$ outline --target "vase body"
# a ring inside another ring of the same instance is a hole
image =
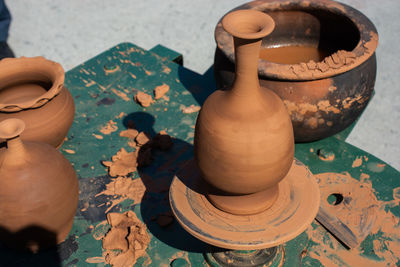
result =
[[[56,245],[66,238],[72,226],[78,202],[78,181],[73,167],[63,155],[53,147],[45,143],[23,141],[18,137],[6,141],[8,146],[0,149],[0,239],[6,246],[34,251]]]
[[[289,2],[275,1],[253,1],[240,6],[235,9],[259,10],[272,16],[276,24],[274,32],[263,40],[258,67],[258,73],[262,89],[270,89],[279,95],[287,108],[293,124],[296,142],[308,142],[328,137],[341,131],[353,123],[361,114],[366,107],[373,93],[376,75],[376,59],[375,52],[378,42],[378,34],[376,29],[369,19],[357,10],[346,5],[334,1],[324,0],[308,2],[300,0],[294,0]],[[228,87],[233,84],[235,73],[234,51],[230,34],[222,28],[222,24],[218,23],[215,29],[215,37],[217,44],[214,61],[215,76],[218,88]],[[267,52],[287,48],[306,49],[290,57],[283,49],[272,58]],[[318,53],[306,56],[306,51],[313,51]],[[299,60],[299,54],[305,56]]]
[[[205,181],[221,192],[220,196],[254,195],[262,191],[276,191],[277,184],[287,173],[292,164],[294,153],[294,144],[292,124],[284,105],[278,96],[270,90],[261,90],[257,74],[257,63],[262,38],[250,39],[234,37],[236,65],[236,75],[234,85],[228,90],[219,90],[210,95],[203,105],[196,122],[194,145],[195,160]]]
[[[26,141],[35,141],[48,143],[54,147],[61,146],[72,124],[74,118],[75,108],[73,99],[69,91],[64,86],[64,72],[62,68],[58,63],[52,62],[43,58],[19,58],[17,59],[8,59],[0,61],[0,121],[10,118],[15,118],[22,119],[26,125],[25,131],[21,134],[21,138]]]

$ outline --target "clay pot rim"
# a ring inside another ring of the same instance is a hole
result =
[[[228,12],[245,9],[252,9],[262,11],[309,10],[324,10],[336,15],[347,17],[354,25],[358,30],[360,34],[360,40],[351,52],[356,56],[350,64],[345,64],[336,68],[331,68],[326,63],[326,59],[331,60],[332,55],[327,57],[322,61],[315,63],[324,65],[328,68],[323,71],[318,67],[312,70],[309,69],[306,63],[292,64],[282,64],[270,62],[259,58],[258,74],[262,77],[266,77],[274,79],[300,81],[314,80],[326,78],[341,74],[357,67],[374,55],[378,44],[378,34],[374,25],[364,14],[348,5],[328,0],[309,1],[299,0],[256,0],[236,7]],[[215,39],[217,46],[230,61],[234,63],[234,54],[231,39],[226,37],[231,36],[223,28],[220,19],[215,29]]]
[[[31,72],[33,69],[37,72],[42,73],[46,73],[51,81],[53,86],[43,94],[37,97],[17,104],[11,103],[0,103],[0,112],[16,112],[27,109],[41,107],[53,98],[60,93],[60,92],[64,87],[65,74],[64,70],[60,64],[50,60],[45,59],[44,57],[22,57],[18,58],[5,58],[0,61],[0,80],[5,79],[4,70],[7,70],[7,73],[14,66],[22,66],[24,67],[16,72],[23,74]]]

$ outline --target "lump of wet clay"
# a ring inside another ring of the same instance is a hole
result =
[[[139,133],[136,129],[126,129],[128,130],[121,131],[119,135],[122,137],[130,138],[131,139],[135,139]]]
[[[173,143],[172,138],[167,134],[165,130],[161,131],[154,137],[152,141],[154,147],[164,151],[169,149],[172,147]]]
[[[157,100],[161,98],[168,92],[170,88],[167,84],[163,84],[163,85],[158,86],[154,89],[154,93],[155,97],[153,97]]]
[[[102,164],[107,167],[108,167],[109,171],[109,175],[112,177],[121,176],[125,176],[132,172],[136,171],[137,167],[137,153],[133,152],[129,152],[129,153],[123,148],[121,148],[117,153],[116,155],[112,156],[112,161],[102,161]]]
[[[144,107],[148,107],[154,102],[151,95],[147,94],[143,92],[139,91],[135,96],[135,101],[140,104],[140,105]]]
[[[150,137],[148,137],[148,135],[144,132],[140,132],[136,137],[136,139],[135,139],[138,146],[142,146],[149,142],[150,141]]]
[[[170,213],[172,212],[165,212],[167,213],[160,214],[158,215],[156,220],[158,225],[163,228],[164,228],[170,225],[174,222],[174,216]]]
[[[117,250],[126,251],[128,250],[128,243],[126,239],[125,238],[128,234],[128,228],[117,228],[115,227],[110,229],[110,230],[106,235],[103,240],[103,249]]]
[[[139,167],[142,167],[150,165],[152,161],[152,149],[150,145],[148,144],[142,146],[137,149],[137,163]]]
[[[150,241],[150,238],[147,232],[146,226],[139,220],[133,211],[129,211],[122,214],[118,213],[107,213],[107,221],[112,226],[110,230],[103,239],[103,247],[106,251],[105,260],[107,264],[110,264],[114,267],[118,267],[133,266],[138,258],[144,255],[147,247]]]

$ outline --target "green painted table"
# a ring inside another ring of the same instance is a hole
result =
[[[74,225],[67,239],[55,248],[34,255],[12,251],[0,246],[0,266],[105,266],[101,259],[103,250],[101,238],[108,229],[108,225],[104,223],[107,212],[122,212],[132,209],[146,225],[151,238],[146,256],[139,258],[135,266],[207,266],[202,254],[211,248],[185,232],[176,221],[166,228],[160,227],[154,219],[158,214],[170,211],[167,187],[176,171],[192,156],[194,129],[197,113],[185,114],[180,109],[193,105],[200,106],[209,94],[215,90],[211,68],[202,76],[181,66],[182,55],[158,45],[149,51],[128,43],[121,43],[66,73],[66,84],[75,99],[76,113],[73,125],[61,150],[74,166],[79,178],[80,190],[80,201]],[[387,232],[383,229],[367,236],[358,248],[349,251],[334,239],[324,228],[314,221],[307,231],[284,245],[284,266],[317,266],[332,263],[345,266],[352,266],[354,256],[374,265],[400,265],[399,197],[400,177],[399,172],[375,157],[343,141],[348,133],[344,132],[336,136],[312,143],[296,144],[296,157],[310,168],[314,174],[330,172],[347,174],[356,179],[370,182],[385,214],[391,219],[390,226],[395,231]],[[139,131],[145,131],[153,136],[163,129],[174,138],[174,145],[169,152],[154,151],[152,164],[135,172],[130,178],[150,177],[153,186],[160,185],[159,190],[146,190],[140,204],[129,198],[112,207],[116,197],[100,194],[113,179],[107,175],[107,169],[101,164],[101,160],[109,160],[122,147],[129,151],[128,139],[119,136],[119,132],[127,128],[129,121],[133,121]],[[146,109],[131,100],[138,90],[153,94],[153,88],[163,84],[169,85],[168,99],[160,99]],[[106,135],[100,131],[111,121],[115,130]]]

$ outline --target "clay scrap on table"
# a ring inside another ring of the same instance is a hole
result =
[[[182,105],[181,110],[184,114],[188,114],[192,113],[197,112],[202,108],[200,106],[196,106],[192,104],[193,105],[191,105],[188,107],[183,106]]]
[[[151,95],[148,94],[140,91],[135,95],[135,101],[138,103],[143,107],[148,107],[154,102]]]
[[[116,155],[112,156],[112,161],[102,161],[103,165],[109,168],[109,175],[113,177],[118,176],[125,176],[132,172],[136,171],[137,165],[138,167],[137,160],[137,155],[136,151],[134,152],[129,152],[129,153],[123,148],[121,148],[117,153]]]
[[[120,132],[120,136],[123,137],[129,138],[128,145],[136,149],[132,152],[127,152],[123,147],[113,156],[111,161],[102,161],[102,164],[108,168],[109,175],[112,177],[121,176],[125,176],[136,171],[137,167],[147,166],[151,164],[152,158],[152,149],[155,148],[165,151],[171,148],[173,144],[172,138],[167,134],[165,130],[161,131],[152,139],[144,132],[139,132],[135,129],[128,129]]]
[[[134,96],[135,101],[143,107],[148,107],[153,103],[155,102],[152,97],[152,96],[148,94],[141,91],[140,91]],[[170,87],[170,86],[166,84],[162,84],[154,88],[154,99],[157,100],[164,98],[165,100],[169,100],[169,99],[165,94],[169,91]]]
[[[154,89],[154,93],[155,97],[153,97],[157,100],[161,98],[169,91],[170,87],[166,84],[161,84],[163,85],[158,86]]]
[[[145,255],[145,251],[150,241],[150,238],[147,232],[146,226],[139,220],[133,211],[129,211],[124,213],[107,213],[107,221],[112,227],[103,239],[103,249],[105,249],[105,262],[114,267],[118,267],[133,266],[139,257]]]

